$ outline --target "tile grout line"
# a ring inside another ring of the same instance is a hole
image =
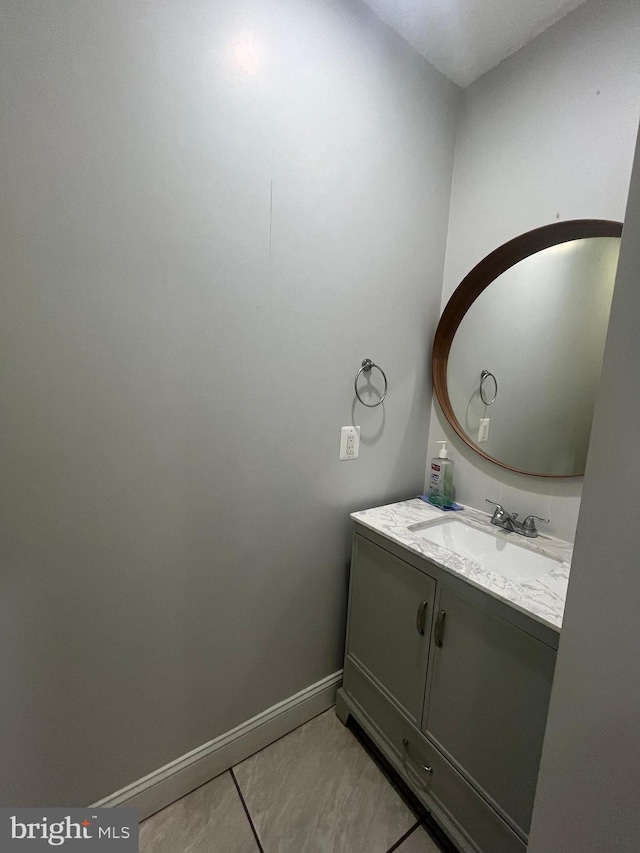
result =
[[[261,747],[253,753],[240,761],[234,766],[238,766],[244,762],[257,755],[279,741],[301,728],[308,723],[333,709],[335,713],[335,704],[326,709],[319,712],[312,717],[296,726],[290,731],[280,736],[270,743],[263,747]],[[145,817],[144,821],[158,814],[175,803],[178,802],[211,782],[218,777],[223,775],[233,769],[232,767],[223,770],[215,776],[198,785],[193,789],[189,791],[170,803]]]
[[[252,819],[235,775],[233,768],[229,768],[229,772],[233,781],[241,801],[244,810],[252,831],[260,853],[265,853],[262,846]]]
[[[401,837],[398,841],[394,843],[387,853],[392,853],[397,850],[402,843],[418,828],[419,828],[421,824],[420,820],[417,820],[415,824],[408,829]]]
[[[280,736],[270,743],[263,747],[261,747],[250,755],[240,761],[233,766],[237,766],[254,757],[260,753],[268,749],[276,743],[292,734],[304,726],[326,713],[333,710],[335,714],[335,703],[327,709],[323,710],[296,726],[291,730]]]
[[[442,829],[432,817],[429,813],[421,822],[421,826],[434,843],[438,849],[444,853],[459,853],[458,849],[453,843]]]

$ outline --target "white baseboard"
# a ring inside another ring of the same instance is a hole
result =
[[[342,669],[261,713],[243,724],[213,740],[193,750],[137,781],[95,803],[90,807],[130,807],[138,809],[141,820],[156,812],[247,758],[253,754],[334,705],[336,692],[342,681]]]

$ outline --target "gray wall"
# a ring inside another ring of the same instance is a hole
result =
[[[417,494],[423,485],[429,405],[429,349],[439,310],[459,91],[361,6],[336,0],[248,2],[108,0],[1,0],[0,67],[0,226],[3,545],[0,586],[0,799],[3,804],[74,804],[96,801],[340,668],[351,510]],[[353,407],[352,378],[364,356],[385,368],[391,388],[384,408]],[[339,429],[353,420],[363,428],[359,461],[338,462]]]
[[[489,252],[518,234],[560,219],[593,218],[623,220],[640,108],[640,4],[635,0],[589,0],[465,90],[457,142],[442,308],[466,273]],[[485,461],[455,438],[434,401],[429,434],[429,457],[435,455],[437,439],[451,439],[451,456],[456,462],[456,490],[459,501],[485,509],[484,498],[489,497],[516,511],[550,517],[549,532],[573,540],[583,480],[553,481],[516,475]]]
[[[611,851],[637,853],[640,836],[638,797],[640,790],[640,625],[638,614],[640,575],[638,568],[638,508],[640,504],[640,454],[638,450],[638,424],[640,420],[640,339],[637,332],[640,313],[640,147],[638,143],[603,367],[595,413],[568,594],[530,836],[529,853],[583,853]]]

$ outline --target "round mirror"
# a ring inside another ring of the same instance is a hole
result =
[[[447,420],[464,442],[485,458],[510,470],[541,477],[574,477],[584,474],[596,390],[599,379],[622,229],[621,223],[601,220],[575,220],[544,226],[515,238],[488,255],[466,276],[447,303],[436,332],[433,350],[433,379],[435,393]]]

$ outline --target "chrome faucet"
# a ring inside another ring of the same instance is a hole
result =
[[[491,519],[492,524],[508,532],[514,532],[528,538],[534,538],[539,535],[535,523],[535,519],[546,524],[550,520],[533,515],[529,515],[521,522],[517,520],[518,513],[508,513],[500,504],[485,498],[487,503],[494,505],[496,508]]]

